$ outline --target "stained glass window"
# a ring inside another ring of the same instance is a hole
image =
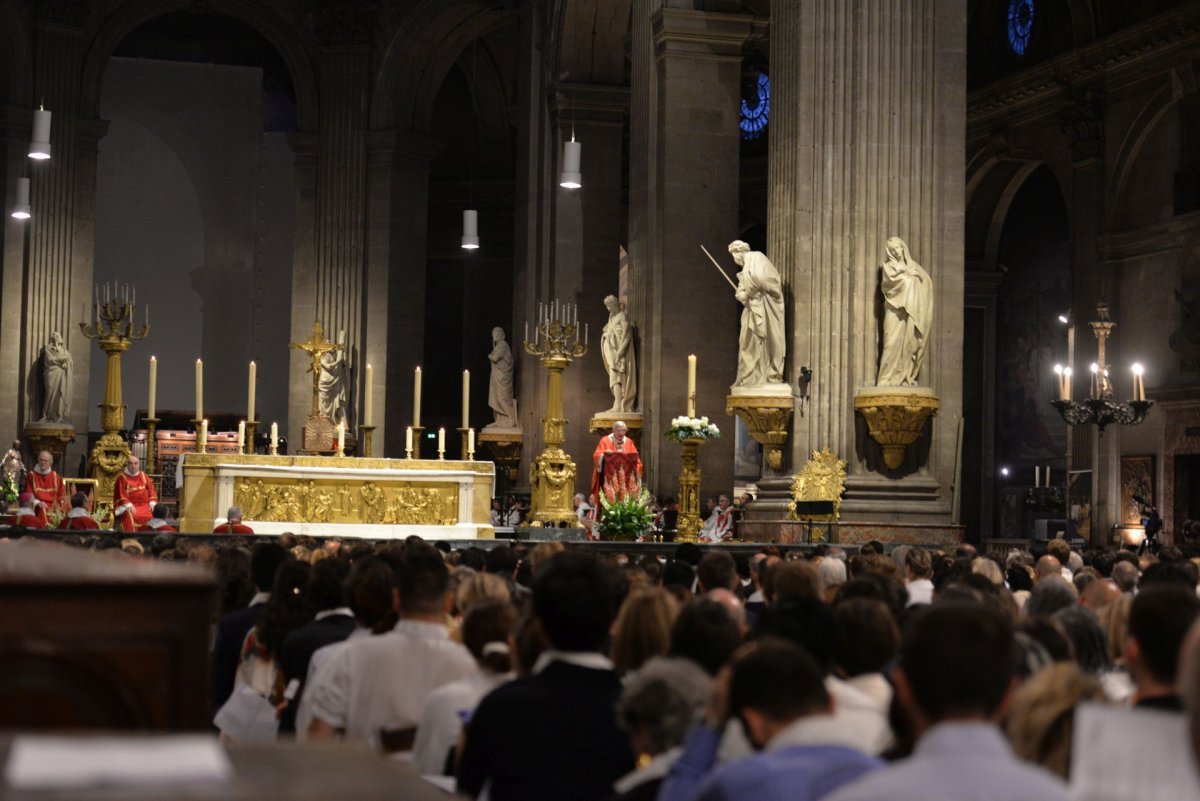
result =
[[[740,118],[739,123],[742,138],[748,140],[755,139],[761,136],[769,121],[770,103],[770,86],[769,77],[764,73],[760,72],[754,85],[749,99],[744,97],[741,102]]]
[[[1025,53],[1029,44],[1035,12],[1034,0],[1010,0],[1008,8],[1008,39],[1010,47],[1015,54],[1019,56]]]

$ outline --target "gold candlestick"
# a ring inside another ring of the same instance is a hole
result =
[[[701,470],[699,466],[699,448],[706,440],[696,437],[688,437],[681,442],[682,452],[682,460],[680,478],[679,512],[676,537],[676,542],[697,542],[698,533],[702,526],[699,497],[701,481]]]
[[[136,310],[135,293],[131,287],[118,288],[115,298],[106,293],[105,300],[101,304],[99,289],[93,307],[95,320],[79,324],[85,338],[96,340],[99,347],[107,356],[104,402],[100,405],[103,434],[89,455],[92,477],[98,481],[95,493],[96,498],[111,498],[116,477],[126,466],[130,452],[128,443],[118,433],[123,427],[125,407],[122,401],[121,378],[121,354],[128,350],[133,341],[144,339],[150,331],[148,321],[139,327],[134,322]]]
[[[245,421],[246,437],[246,453],[251,454],[256,453],[256,439],[255,441],[257,422],[252,420]]]
[[[193,419],[192,421],[196,436],[196,448],[195,452],[199,454],[207,454],[207,437],[201,439],[201,425],[203,421],[200,419]]]
[[[147,438],[146,461],[145,471],[152,475],[155,471],[156,441],[156,428],[161,419],[158,418],[142,418],[147,427]]]
[[[540,525],[557,525],[561,523],[578,528],[581,524],[572,507],[577,465],[563,449],[566,421],[563,410],[562,373],[573,360],[587,353],[587,326],[582,326],[584,340],[580,341],[580,326],[577,321],[577,308],[555,301],[546,304],[539,303],[533,341],[524,339],[525,353],[539,358],[547,369],[547,411],[543,423],[544,448],[533,464],[531,474],[531,521]]]
[[[372,434],[376,427],[372,425],[359,425],[358,427],[360,434],[360,455],[364,458],[370,458],[372,454]]]
[[[456,430],[460,433],[461,457],[463,461],[467,461],[472,457],[468,449],[468,427],[461,427]]]
[[[425,429],[421,426],[412,426],[413,436],[413,449],[407,452],[410,459],[420,459],[421,449],[421,438]]]

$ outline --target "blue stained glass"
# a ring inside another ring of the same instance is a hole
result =
[[[1034,0],[1010,0],[1008,10],[1008,39],[1010,47],[1015,54],[1019,56],[1025,53],[1029,44],[1035,13]]]
[[[769,121],[770,105],[770,86],[769,77],[764,73],[760,73],[755,86],[755,96],[752,103],[746,99],[742,98],[739,124],[742,138],[748,140],[755,139],[761,136]]]

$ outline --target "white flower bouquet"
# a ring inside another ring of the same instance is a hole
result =
[[[685,415],[674,418],[669,429],[664,433],[665,437],[680,442],[692,438],[697,438],[705,440],[718,438],[720,434],[719,428],[706,417],[690,418]]]

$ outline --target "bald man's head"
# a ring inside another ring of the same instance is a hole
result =
[[[1051,576],[1062,576],[1062,565],[1059,559],[1050,555],[1045,555],[1037,560],[1036,569],[1038,580]]]

